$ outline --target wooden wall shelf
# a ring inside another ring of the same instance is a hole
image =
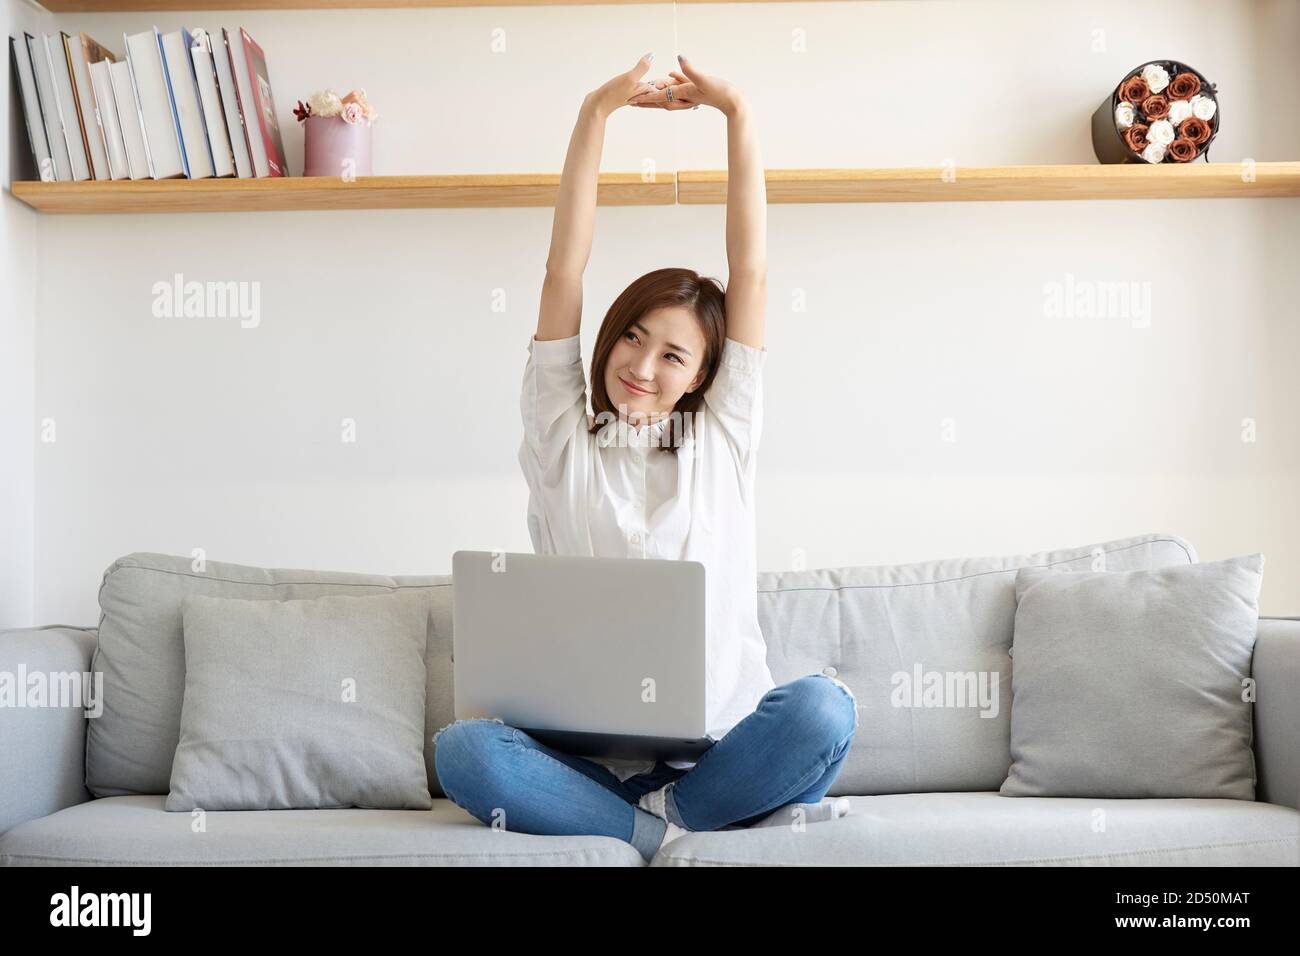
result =
[[[238,179],[163,180],[56,182],[13,182],[14,196],[42,212],[95,214],[116,213],[160,213],[425,208],[553,206],[561,177],[557,174],[515,174],[387,176],[360,177],[349,183],[337,177]],[[596,194],[600,205],[672,205],[675,201],[675,174],[659,172],[652,181],[644,181],[639,173],[601,173]]]
[[[928,202],[939,201],[1014,201],[1115,199],[1268,198],[1300,196],[1300,162],[1259,162],[1253,166],[1254,182],[1244,181],[1241,163],[1196,163],[1173,165],[1042,165],[954,168],[952,181],[944,181],[942,168],[911,168],[766,170],[768,203]],[[678,173],[678,202],[684,204],[725,203],[727,175],[725,171],[682,171]]]
[[[359,9],[497,6],[611,5],[653,3],[670,4],[674,0],[40,0],[42,6],[54,13],[96,13],[182,11],[300,9]],[[681,3],[750,2],[788,2],[788,0],[676,0]]]
[[[941,168],[766,170],[768,203],[821,203],[1300,197],[1300,162],[1260,162],[1253,166],[1253,182],[1243,178],[1243,166],[1239,163],[1170,165],[1088,165],[957,167],[952,181],[945,181]],[[222,212],[363,209],[553,206],[560,178],[559,173],[361,177],[350,183],[334,177],[303,178],[42,182],[14,182],[12,194],[40,212],[74,214]],[[644,181],[639,173],[601,173],[597,201],[602,205],[725,204],[727,175],[725,171],[659,172],[652,181]]]

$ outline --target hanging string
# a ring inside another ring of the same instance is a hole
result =
[[[680,71],[680,66],[677,62],[676,57],[680,52],[678,26],[678,0],[672,0],[673,40],[673,48],[670,69],[676,69]],[[673,153],[672,160],[674,168],[673,173],[675,191],[678,187],[676,173],[681,165],[681,155],[679,135],[680,122],[671,122],[673,143]],[[672,80],[672,76],[665,75],[666,80]],[[678,201],[679,197],[675,195],[674,202]]]

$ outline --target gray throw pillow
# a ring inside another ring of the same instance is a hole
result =
[[[165,807],[168,811],[363,807],[394,809],[431,809],[424,755],[427,595],[415,591],[365,596],[332,595],[302,600],[264,600],[188,595],[182,601],[185,677],[180,730]]]
[[[1001,795],[1119,798],[1223,798],[1254,800],[1255,783],[1250,678],[1264,556],[1258,553],[1214,562],[1123,572],[1057,572],[1040,568],[1020,568],[1016,578],[1017,605],[1012,646],[1011,764]]]

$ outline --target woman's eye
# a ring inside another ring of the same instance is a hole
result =
[[[685,365],[685,361],[676,353],[666,353],[665,357],[671,358],[679,364]],[[635,342],[639,341],[634,331],[630,331],[625,332],[625,338],[631,341]]]

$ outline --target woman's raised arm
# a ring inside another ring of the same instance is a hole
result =
[[[582,279],[590,256],[596,211],[598,178],[606,121],[609,115],[632,97],[654,86],[641,80],[649,68],[652,54],[645,54],[630,71],[615,77],[585,97],[570,139],[557,196],[536,335],[538,341],[568,338],[580,332],[582,300]]]
[[[677,56],[682,71],[670,71],[670,79],[654,82],[655,90],[635,96],[631,105],[672,110],[693,109],[700,105],[713,106],[726,116],[728,137],[728,182],[726,224],[726,248],[729,270],[726,294],[726,315],[727,337],[758,349],[763,347],[767,292],[766,189],[757,133],[748,105],[739,90],[720,78],[696,70],[684,56]]]
[[[728,185],[726,223],[726,245],[729,273],[725,296],[727,336],[755,348],[763,349],[767,298],[766,189],[756,127],[747,104],[738,95],[733,106],[726,114],[728,133]]]

